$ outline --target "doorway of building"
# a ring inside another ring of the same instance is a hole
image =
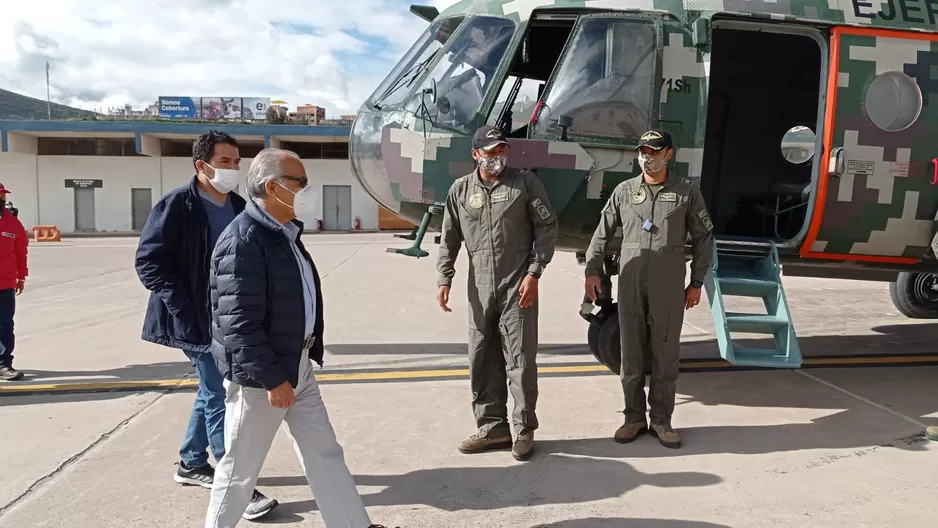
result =
[[[82,188],[74,188],[75,231],[95,231],[95,190],[92,186]]]
[[[137,231],[142,230],[145,224],[152,207],[152,190],[149,188],[131,188],[132,224],[132,230]]]
[[[343,185],[323,185],[323,231],[346,230],[351,230],[352,226],[351,203],[351,186]]]

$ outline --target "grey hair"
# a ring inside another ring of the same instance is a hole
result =
[[[293,158],[300,160],[299,156],[291,151],[274,148],[268,148],[260,151],[254,159],[246,175],[245,190],[248,197],[256,202],[266,198],[265,184],[269,181],[282,181],[282,161],[286,158]]]

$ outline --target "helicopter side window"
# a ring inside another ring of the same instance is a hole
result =
[[[658,52],[656,24],[649,20],[614,18],[586,18],[579,26],[560,67],[551,85],[535,125],[535,134],[544,137],[561,137],[561,125],[569,124],[567,131],[569,135],[618,140],[637,138],[651,126],[655,96],[654,90]]]
[[[457,129],[465,127],[475,119],[498,66],[507,50],[515,30],[515,23],[508,19],[485,16],[478,16],[471,19],[455,39],[424,82],[421,89],[413,93],[405,108],[420,117],[425,118],[440,126]]]
[[[424,71],[426,66],[446,44],[450,38],[465,18],[464,16],[454,16],[438,20],[429,26],[382,83],[378,87],[369,99],[379,107],[398,103],[405,98],[411,86]]]

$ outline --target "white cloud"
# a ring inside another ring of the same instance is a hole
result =
[[[34,0],[27,2],[5,2],[0,23],[0,87],[44,100],[45,96],[45,61],[51,62],[52,101],[97,110],[129,103],[140,106],[155,101],[158,96],[250,97],[255,96],[287,100],[291,107],[308,103],[327,107],[327,118],[353,113],[428,24],[409,12],[410,3],[436,4],[441,10],[455,0],[179,0],[112,0]]]

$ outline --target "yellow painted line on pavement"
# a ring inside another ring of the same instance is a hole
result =
[[[171,379],[165,380],[116,381],[33,384],[19,384],[15,381],[0,385],[0,395],[70,393],[129,390],[150,390],[197,387],[198,379]],[[365,372],[320,373],[315,376],[319,382],[400,381],[424,379],[465,378],[469,376],[468,368]],[[938,354],[896,356],[874,355],[813,358],[804,358],[803,367],[845,366],[922,364],[927,365],[938,364]],[[593,365],[561,365],[539,366],[538,374],[565,374],[612,373],[604,366],[598,363]],[[711,369],[735,370],[733,366],[722,360],[682,361],[681,372]]]

